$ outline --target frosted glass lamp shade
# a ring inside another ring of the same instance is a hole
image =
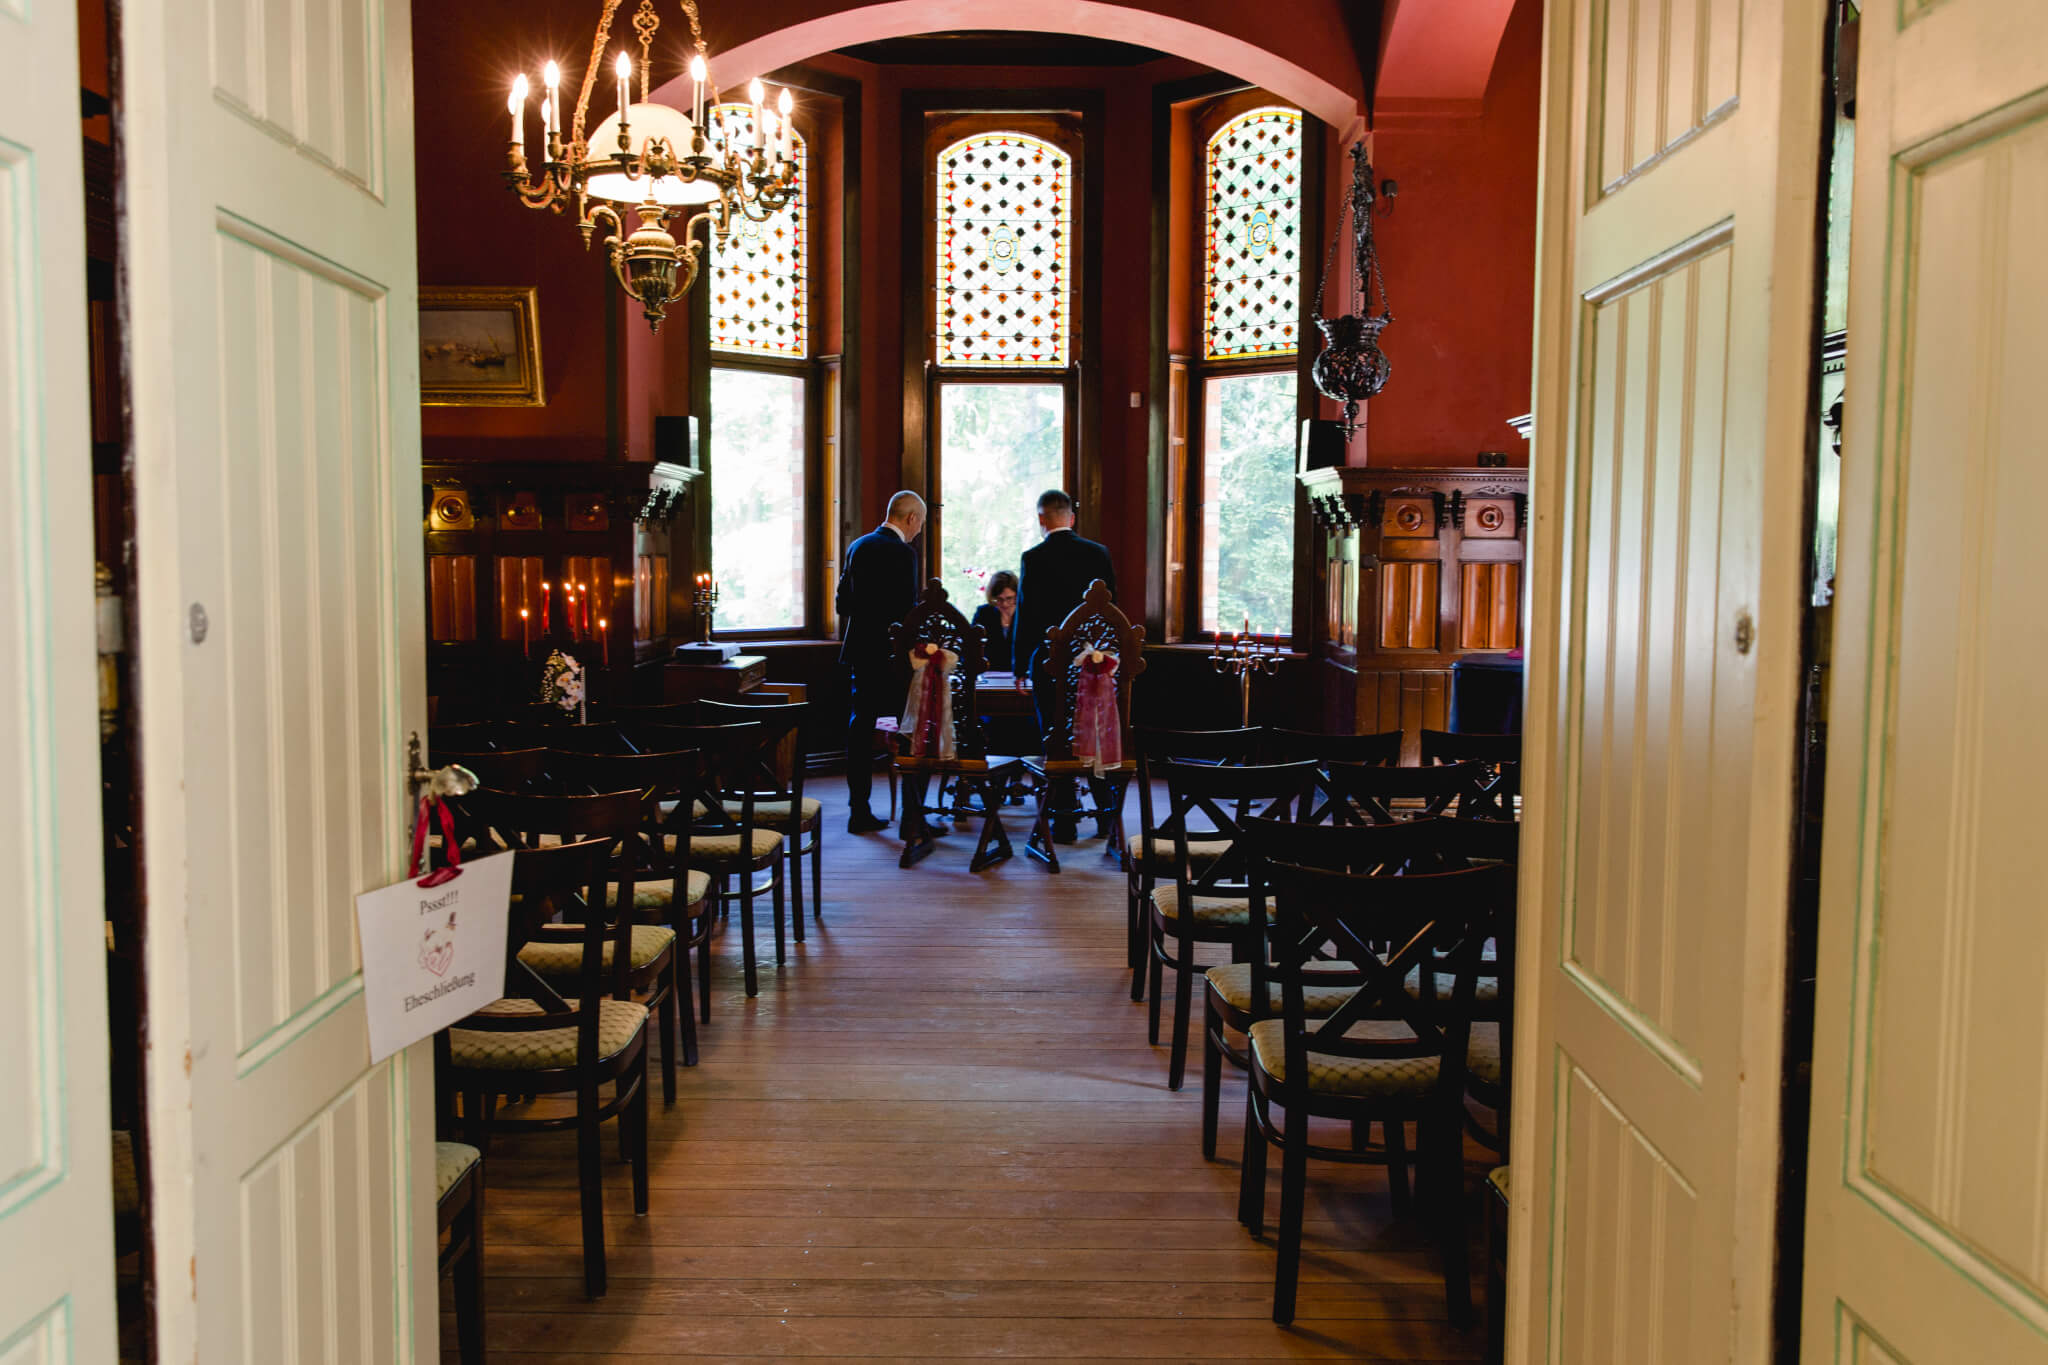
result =
[[[695,131],[690,117],[668,106],[654,103],[631,104],[629,134],[633,155],[639,155],[650,140],[665,140],[672,156],[680,158],[692,155]],[[719,186],[708,180],[687,180],[665,175],[652,183],[654,201],[670,207],[713,203],[720,197]],[[645,178],[630,177],[620,172],[592,175],[587,182],[588,193],[595,198],[636,204],[646,201],[649,187]],[[586,140],[593,160],[618,156],[619,118],[616,112],[603,120]]]

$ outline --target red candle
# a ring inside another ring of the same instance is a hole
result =
[[[530,629],[531,624],[529,609],[522,607],[519,614],[522,620],[522,653],[524,657],[530,658],[531,652]]]
[[[541,585],[542,593],[542,615],[541,628],[544,638],[549,635],[551,628],[551,585],[544,580]]]
[[[608,661],[608,618],[600,617],[597,622],[599,634],[600,650],[600,663]]]

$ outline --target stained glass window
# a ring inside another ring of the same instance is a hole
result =
[[[1015,367],[1065,367],[1069,362],[1072,167],[1068,155],[1048,142],[1019,133],[995,132],[973,135],[942,149],[937,158],[937,226],[936,305],[937,358],[940,364]]]
[[[808,333],[807,146],[799,133],[792,142],[798,192],[789,205],[759,223],[737,214],[725,246],[714,249],[711,271],[710,328],[713,348],[730,352],[795,357],[807,355]],[[751,146],[754,133],[752,105],[723,103],[712,108],[713,126],[728,140],[737,139],[740,146]]]
[[[1301,114],[1293,109],[1260,107],[1231,120],[1210,139],[1207,149],[1207,237],[1204,300],[1205,354],[1208,360],[1293,354],[1298,346],[1300,271]]]

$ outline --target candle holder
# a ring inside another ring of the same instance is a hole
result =
[[[1273,675],[1283,658],[1277,642],[1262,646],[1250,632],[1247,618],[1244,631],[1236,634],[1227,642],[1219,634],[1207,658],[1217,674],[1235,674],[1238,680],[1241,699],[1241,726],[1250,727],[1251,684],[1254,674]]]
[[[719,590],[715,580],[706,574],[698,577],[693,596],[699,627],[699,643],[707,645],[712,643],[713,620],[716,604],[719,598]]]

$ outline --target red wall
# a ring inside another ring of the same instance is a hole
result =
[[[1368,434],[1353,447],[1352,462],[1399,466],[1472,464],[1480,451],[1506,451],[1513,465],[1527,464],[1527,445],[1505,422],[1530,410],[1542,0],[1517,0],[1501,43],[1481,118],[1382,123],[1372,134],[1375,177],[1400,184],[1392,213],[1375,219],[1376,239],[1396,318],[1382,338],[1393,367],[1386,391],[1367,406]],[[1332,213],[1349,183],[1349,161],[1331,170]]]

